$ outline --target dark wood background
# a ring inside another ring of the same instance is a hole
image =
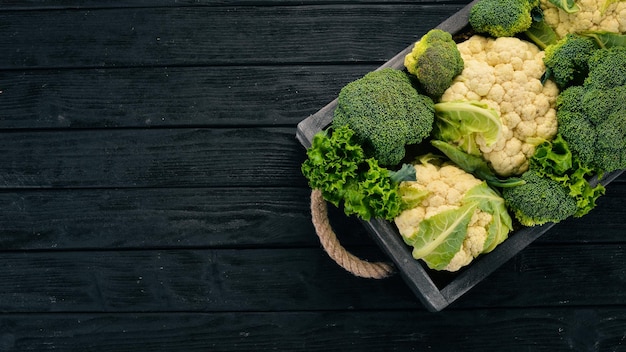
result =
[[[0,351],[626,351],[626,176],[612,183],[597,209],[587,217],[561,223],[442,312],[428,313],[398,276],[383,280],[356,279],[332,262],[321,249],[309,219],[309,190],[298,169],[306,154],[295,138],[296,124],[334,99],[343,85],[374,69],[469,2],[464,0],[404,1],[277,0],[167,1],[23,0],[0,3]],[[331,209],[332,221],[344,244],[353,252],[370,260],[387,259],[358,222]]]

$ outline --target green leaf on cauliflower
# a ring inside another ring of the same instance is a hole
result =
[[[480,150],[477,142],[477,138],[482,138],[483,142],[486,146],[490,146],[497,142],[501,132],[502,124],[500,117],[497,111],[487,106],[486,104],[474,101],[453,101],[451,102],[443,102],[435,104],[435,127],[433,131],[435,138],[458,145],[466,152],[473,155],[480,155]]]
[[[425,216],[420,214],[427,214],[432,201],[442,195],[432,194],[424,187],[411,183],[403,183],[398,190],[401,198],[414,199],[413,207],[403,214],[402,219],[396,222],[406,243],[413,247],[412,254],[415,259],[422,259],[431,269],[455,271],[468,263],[479,254],[489,252],[505,240],[512,229],[512,222],[502,197],[485,182],[477,179],[455,166],[456,172],[448,169],[444,172],[439,160],[428,158],[426,169],[419,169],[426,173],[436,167],[440,183],[446,177],[448,184],[472,182],[473,186],[468,187],[455,203],[436,205],[436,213]],[[455,193],[452,187],[448,192]],[[418,169],[418,181],[421,176]],[[431,174],[428,178],[437,177]],[[418,220],[414,216],[423,218]],[[417,212],[413,213],[414,208]]]
[[[554,5],[568,13],[575,13],[579,11],[580,11],[580,7],[576,4],[575,0],[548,0]],[[605,0],[608,1],[615,1],[613,0]]]
[[[439,150],[454,163],[465,171],[472,174],[478,178],[486,181],[491,187],[514,187],[524,183],[524,181],[516,177],[509,177],[505,179],[499,178],[484,159],[480,156],[468,154],[459,147],[443,141],[436,140],[432,140],[431,144]]]
[[[425,219],[420,225],[418,231],[412,239],[412,243],[410,243],[414,248],[412,254],[415,259],[422,259],[431,269],[438,270],[443,270],[450,262],[454,256],[460,249],[467,234],[467,228],[477,206],[470,203],[456,209],[450,209]]]
[[[476,204],[479,209],[484,212],[492,215],[492,219],[488,227],[488,235],[483,247],[483,253],[487,253],[493,250],[494,248],[508,237],[508,233],[513,229],[512,220],[507,211],[504,199],[485,183],[481,184],[470,189],[465,195],[464,200]]]

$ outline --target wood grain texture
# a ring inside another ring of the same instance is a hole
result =
[[[154,68],[39,70],[0,71],[0,111],[4,112],[0,123],[0,129],[153,127],[254,126],[294,125],[333,99],[344,85],[375,69],[375,65],[335,66],[287,66],[166,67]]]
[[[462,351],[501,352],[504,345],[511,352],[542,351],[623,351],[626,341],[623,328],[626,312],[620,307],[593,310],[585,308],[544,310],[531,308],[527,310],[499,309],[484,312],[458,311],[433,314],[412,311],[356,312],[216,313],[206,314],[69,314],[62,316],[45,314],[8,316],[4,321],[0,344],[10,350],[35,351],[112,351],[207,351],[344,351],[348,350],[369,351]]]
[[[339,2],[336,0],[152,0],[148,2],[141,0],[127,0],[111,2],[104,2],[96,0],[58,0],[54,1],[44,0],[18,0],[3,4],[2,10],[24,10],[57,9],[90,9],[113,8],[135,8],[158,7],[207,7],[230,6],[267,6],[322,5],[333,5]],[[418,3],[435,3],[445,5],[463,3],[463,0],[351,0],[350,4],[396,4],[407,3],[411,4]]]
[[[0,36],[0,69],[90,67],[169,66],[225,65],[286,64],[351,62],[384,62],[419,38],[427,28],[432,28],[463,6],[456,5],[417,4],[395,6],[373,5],[293,6],[259,7],[250,6],[206,8],[201,7],[106,9],[75,11],[18,11],[0,12],[0,21],[3,25],[3,31],[12,35]],[[419,27],[406,24],[415,23],[419,19]],[[369,38],[365,44],[360,38]]]
[[[4,204],[3,211],[0,215],[0,247],[4,250],[63,249],[126,249],[130,248],[153,249],[201,247],[226,247],[317,246],[317,240],[312,228],[308,205],[309,191],[304,188],[235,187],[231,188],[134,189],[90,189],[0,192],[0,203]],[[337,221],[339,231],[348,231],[343,222]],[[357,227],[362,235],[365,231]]]
[[[294,136],[297,123],[332,100],[342,86],[380,65],[469,1],[337,0],[126,0],[106,2],[90,0],[20,0],[1,3],[0,14],[0,274],[0,351],[429,351],[626,351],[625,271],[626,263],[625,217],[626,175],[611,184],[597,209],[583,219],[572,219],[559,224],[441,313],[428,313],[399,276],[380,281],[355,278],[336,265],[321,249],[309,219],[309,190],[299,168],[306,154]],[[349,251],[369,260],[387,260],[360,223],[331,207],[332,224]]]
[[[319,248],[273,248],[263,249],[239,247],[231,249],[127,250],[123,251],[49,251],[0,253],[0,266],[5,268],[0,274],[0,311],[7,313],[46,312],[135,312],[298,311],[326,311],[424,309],[415,296],[397,275],[389,279],[373,280],[356,278],[339,267]],[[626,245],[562,245],[557,247],[532,245],[456,301],[450,308],[480,311],[501,307],[540,307],[579,306],[609,307],[623,304],[626,298],[623,288],[626,283]],[[386,259],[376,247],[349,247],[361,256],[374,260]]]
[[[22,131],[0,134],[0,150],[3,167],[0,171],[0,188],[42,188],[165,187],[286,186],[304,186],[306,182],[299,170],[305,154],[295,139],[295,130],[290,128],[245,128],[241,129],[151,129],[139,130],[131,129],[83,130],[59,132]]]

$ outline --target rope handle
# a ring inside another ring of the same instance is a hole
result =
[[[394,268],[392,264],[383,262],[370,262],[359,258],[350,253],[340,244],[338,239],[329,222],[327,204],[322,195],[320,190],[314,189],[311,194],[311,208],[312,220],[315,230],[326,253],[340,266],[349,272],[356,276],[364,278],[382,279],[389,276],[394,273]]]

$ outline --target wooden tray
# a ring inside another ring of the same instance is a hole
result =
[[[387,221],[379,219],[368,221],[362,221],[365,227],[385,253],[390,257],[397,267],[404,280],[429,311],[440,311],[453,302],[551,228],[555,224],[547,224],[540,226],[521,229],[509,234],[509,238],[488,254],[481,255],[468,266],[457,273],[444,273],[431,270],[420,261],[413,258],[410,247],[405,244],[395,225]],[[326,128],[332,121],[333,113],[337,103],[335,99],[317,112],[299,123],[297,127],[296,137],[305,148],[309,148],[313,137],[316,133]],[[437,28],[456,34],[467,28],[470,7],[478,0],[474,1],[440,24]],[[399,69],[404,69],[404,56],[413,49],[413,42],[408,47],[381,66],[377,69],[389,67]],[[603,176],[600,182],[605,186],[619,176],[624,171],[620,170]],[[597,179],[592,179],[591,184],[598,183]]]

